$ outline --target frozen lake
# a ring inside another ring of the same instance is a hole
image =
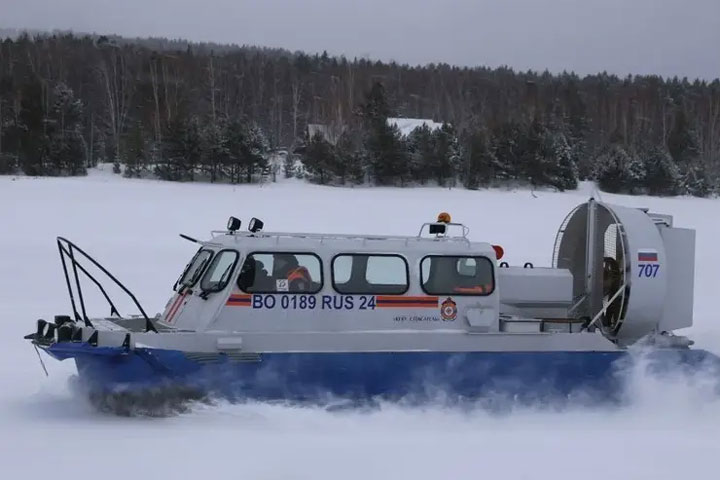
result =
[[[0,461],[5,478],[51,476],[55,478],[123,478],[129,475],[190,478],[210,475],[249,479],[485,478],[535,478],[572,479],[714,477],[720,452],[720,400],[711,395],[709,382],[702,378],[681,378],[664,385],[638,375],[633,385],[631,405],[620,409],[572,410],[559,412],[520,410],[499,417],[481,411],[463,412],[434,407],[412,409],[389,405],[369,412],[339,411],[260,404],[234,405],[198,405],[187,413],[167,418],[120,418],[95,412],[67,389],[67,380],[74,372],[74,364],[45,359],[50,375],[45,378],[34,350],[21,337],[33,329],[35,319],[69,311],[69,303],[54,238],[59,234],[77,242],[130,287],[152,316],[163,309],[177,277],[196,247],[178,237],[178,233],[205,238],[211,229],[223,229],[228,216],[263,218],[268,230],[361,233],[413,234],[442,210],[471,227],[471,238],[503,245],[510,264],[550,265],[555,232],[567,213],[590,195],[586,185],[577,192],[477,191],[439,189],[339,188],[313,186],[291,181],[262,186],[186,184],[125,179],[94,170],[88,178],[44,179],[0,177],[0,316],[3,334],[0,340]],[[675,215],[675,225],[697,229],[695,326],[683,333],[694,339],[698,347],[720,353],[720,319],[715,307],[720,279],[720,200],[681,198],[667,199],[603,195],[603,200]]]

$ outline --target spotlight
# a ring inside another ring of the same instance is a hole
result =
[[[241,224],[240,220],[236,218],[231,216],[228,221],[227,226],[227,230],[231,232],[234,232],[240,229]]]
[[[248,229],[251,233],[255,233],[261,230],[264,226],[264,222],[254,217],[250,220],[250,221],[248,225]]]

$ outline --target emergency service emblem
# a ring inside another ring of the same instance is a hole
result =
[[[457,307],[455,302],[449,297],[442,302],[440,311],[442,319],[445,321],[455,321],[457,314]]]

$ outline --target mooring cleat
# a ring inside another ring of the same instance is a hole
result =
[[[71,324],[63,323],[58,327],[57,332],[57,342],[67,342],[71,341],[73,333],[73,327]]]
[[[82,327],[76,327],[72,334],[71,341],[74,342],[81,342],[82,340]]]

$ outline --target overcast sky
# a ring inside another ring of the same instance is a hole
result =
[[[606,70],[616,73],[655,73],[665,76],[720,78],[720,0],[347,0],[0,0],[0,27],[58,29],[140,36],[155,36],[282,47],[289,49],[367,57],[409,63],[444,62],[463,65],[507,65],[520,69],[573,70],[582,74]]]

